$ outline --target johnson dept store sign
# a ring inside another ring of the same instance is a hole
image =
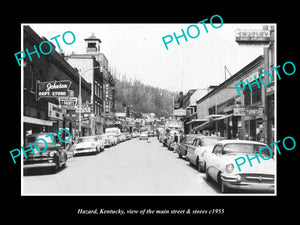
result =
[[[37,80],[36,85],[36,97],[38,101],[41,98],[64,97],[68,96],[68,91],[70,87],[71,83],[71,81],[70,80],[56,81],[41,82]]]

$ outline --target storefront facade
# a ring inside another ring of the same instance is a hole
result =
[[[79,90],[79,77],[78,72],[67,63],[62,55],[61,55],[54,50],[48,55],[41,55],[38,58],[36,54],[31,54],[32,62],[27,58],[24,59],[23,72],[23,97],[22,95],[23,105],[22,109],[23,113],[22,123],[23,121],[23,138],[28,134],[42,132],[58,132],[59,129],[64,127],[69,129],[72,134],[75,134],[76,128],[78,131],[78,118],[76,119],[75,109],[73,110],[66,109],[61,106],[59,100],[59,96],[39,96],[44,91],[39,88],[42,86],[50,86],[54,84],[58,84],[64,81],[69,84],[68,89],[56,93],[65,93],[65,97],[70,97],[77,98]],[[42,38],[33,30],[28,26],[23,26],[24,45],[24,49],[28,49],[29,52],[34,52],[33,45],[37,46],[46,39]],[[82,82],[82,101],[84,102],[90,100],[91,91],[91,87],[84,79]],[[52,49],[55,49],[54,44]]]
[[[274,88],[273,83],[269,86],[267,88],[261,85],[260,89],[255,81],[254,76],[259,77],[260,72],[265,71],[265,61],[263,56],[259,56],[235,74],[214,89],[202,98],[197,101],[197,115],[198,119],[208,119],[208,121],[194,128],[196,132],[200,132],[211,135],[212,134],[230,139],[239,139],[260,141],[267,143],[274,138]],[[245,84],[247,79],[251,86],[252,90],[251,92],[247,85],[240,97],[234,85],[239,82],[244,81]],[[263,81],[266,83],[269,81],[265,80]],[[264,77],[261,79],[268,79]]]

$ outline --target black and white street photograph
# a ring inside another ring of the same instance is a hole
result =
[[[277,137],[277,88],[275,84],[291,78],[297,69],[292,58],[277,63],[277,23],[227,23],[221,14],[212,14],[209,18],[200,15],[196,23],[21,23],[21,50],[14,54],[15,66],[21,69],[21,145],[10,151],[11,163],[21,163],[21,196],[208,196],[276,196],[278,191],[277,180],[277,158],[296,147],[296,140],[288,132],[279,144]]]

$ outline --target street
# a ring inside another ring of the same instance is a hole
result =
[[[68,159],[66,168],[61,169],[55,174],[50,174],[42,170],[32,171],[23,176],[23,182],[22,186],[24,195],[214,195],[220,193],[219,187],[214,183],[208,183],[205,177],[205,173],[198,172],[194,167],[190,166],[188,161],[179,158],[178,155],[168,150],[158,141],[156,137],[152,137],[149,144],[146,140],[132,139],[109,148],[105,148],[105,150],[99,154],[74,157]]]

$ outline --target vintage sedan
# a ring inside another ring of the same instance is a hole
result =
[[[190,134],[182,136],[179,143],[178,144],[178,148],[177,146],[176,151],[178,154],[179,158],[181,158],[187,154],[188,145],[192,145],[193,141],[197,136],[197,134]]]
[[[140,140],[148,140],[148,133],[146,132],[144,132],[140,134],[139,139]]]
[[[79,137],[77,141],[76,148],[74,152],[74,155],[76,155],[88,153],[93,153],[95,154],[100,153],[101,150],[103,150],[104,146],[102,148],[100,141],[99,142],[99,137],[95,136],[85,136],[83,137]]]
[[[188,148],[187,156],[189,160],[191,165],[195,165],[198,170],[200,170],[200,160],[202,165],[203,161],[203,154],[214,146],[217,142],[226,139],[222,137],[210,136],[198,136],[198,137],[194,139],[192,145],[189,145]]]
[[[46,168],[46,167],[51,169],[53,173],[56,173],[60,167],[65,167],[67,162],[67,155],[66,150],[61,145],[61,143],[58,138],[57,134],[52,135],[55,145],[52,140],[50,136],[46,137],[48,135],[52,133],[35,133],[28,135],[25,139],[25,145],[24,149],[29,149],[29,142],[33,147],[36,140],[40,139],[44,139],[47,144],[47,148],[44,152],[40,152],[34,149],[35,154],[31,151],[28,151],[24,157],[23,162],[23,166],[24,172],[31,168]],[[37,147],[40,149],[44,149],[46,145],[42,142],[38,142]]]
[[[253,192],[274,192],[275,184],[275,160],[272,158],[268,160],[264,160],[260,158],[260,163],[259,164],[255,158],[252,161],[252,167],[246,159],[246,163],[241,167],[241,171],[239,171],[235,163],[235,159],[239,157],[246,157],[247,154],[249,158],[255,157],[254,152],[256,152],[259,158],[259,150],[267,145],[263,143],[254,141],[238,140],[224,140],[219,142],[215,145],[211,154],[207,154],[206,161],[206,177],[208,181],[213,180],[220,184],[222,193],[231,191],[232,190],[237,190]],[[270,155],[270,151],[262,151],[262,156],[267,159]]]
[[[105,134],[99,135],[100,139],[102,139],[104,142],[104,147],[112,147],[110,146],[114,145],[112,138],[110,138],[110,135],[112,134],[107,133],[109,134]]]

